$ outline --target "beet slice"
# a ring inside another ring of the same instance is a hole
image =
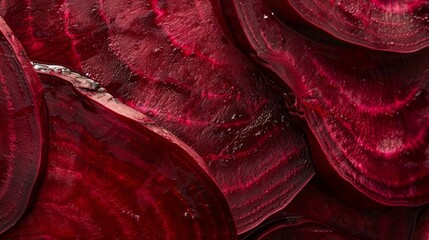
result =
[[[228,200],[239,232],[246,231],[286,205],[314,174],[312,169],[302,133],[290,125],[281,94],[271,86],[268,79],[230,43],[217,19],[219,15],[208,1],[150,1],[146,3],[139,1],[67,1],[66,5],[59,1],[33,0],[27,8],[25,3],[16,3],[16,7],[10,6],[5,15],[23,41],[31,36],[36,39],[27,43],[27,49],[32,57],[40,61],[61,63],[86,73],[98,81],[116,97],[120,98],[128,105],[152,118],[157,123],[171,131],[197,151],[202,156]],[[59,14],[64,17],[48,20],[52,16],[41,12],[48,6],[54,17]],[[16,15],[31,16],[31,21],[21,21]],[[61,56],[51,57],[47,52],[67,55],[67,60]],[[49,28],[43,23],[48,22]]]
[[[91,80],[63,69],[60,75],[41,65],[37,65],[45,91],[51,125],[50,156],[46,174],[34,207],[24,219],[3,236],[12,239],[45,238],[68,239],[75,238],[90,239],[98,238],[119,239],[234,239],[236,235],[233,221],[227,203],[219,189],[202,167],[204,163],[200,157],[182,142],[170,133],[156,126],[140,113],[120,103],[97,84]]]
[[[24,47],[28,55],[32,61],[43,62],[49,59],[49,62],[66,65],[70,62],[74,65],[78,65],[73,50],[73,45],[69,37],[68,32],[65,32],[67,24],[65,17],[65,13],[61,11],[56,11],[64,4],[68,2],[59,0],[49,1],[35,1],[19,0],[17,1],[2,1],[0,9],[0,14],[9,25]]]
[[[0,233],[4,232],[15,224],[23,214],[26,209],[40,174],[43,169],[43,153],[45,121],[42,87],[34,70],[22,47],[4,21],[0,17],[0,113],[0,208]]]
[[[290,218],[282,221],[278,221],[274,223],[269,224],[263,228],[258,230],[247,236],[242,238],[242,240],[285,240],[283,239],[292,240],[299,240],[303,239],[308,240],[348,240],[355,239],[348,236],[347,235],[329,227],[320,224],[305,220],[297,218],[297,219]]]
[[[310,23],[338,38],[345,41],[373,49],[396,52],[414,52],[429,46],[429,2],[422,0],[413,0],[407,1],[391,0],[387,1],[381,0],[364,0],[354,1],[350,0],[330,1],[289,0],[273,1],[269,0],[269,4],[276,5],[279,10],[278,14],[290,14],[291,10],[282,6],[287,6],[291,7],[305,19]]]
[[[241,237],[245,239],[262,233],[266,233],[273,231],[284,234],[295,226],[299,226],[303,224],[313,224],[330,229],[329,231],[322,231],[326,233],[337,232],[347,238],[372,240],[395,239],[408,239],[414,228],[415,220],[418,215],[421,208],[389,207],[382,210],[364,211],[354,208],[355,206],[341,201],[329,191],[320,184],[321,180],[316,178],[311,181],[294,199],[286,208],[273,215],[252,231],[244,234]],[[301,237],[301,239],[312,239],[310,231],[307,237]]]
[[[419,211],[419,207],[410,208],[400,207],[389,207],[379,210],[369,210],[363,211],[348,202],[342,202],[334,195],[320,184],[320,179],[315,179],[311,183],[307,185],[287,207],[278,213],[274,218],[286,218],[292,216],[299,216],[332,227],[357,239],[370,239],[374,240],[393,239],[407,239],[414,226],[415,219]]]
[[[311,130],[330,163],[323,162],[318,165],[331,165],[340,176],[362,192],[379,202],[390,205],[414,206],[429,203],[429,83],[428,79],[429,67],[429,49],[423,50],[413,54],[396,54],[369,50],[364,48],[346,44],[338,45],[331,45],[327,42],[310,41],[283,25],[260,0],[247,4],[240,0],[235,0],[230,5],[231,19],[241,26],[243,36],[237,37],[238,41],[243,41],[255,51],[260,63],[278,75],[295,93],[298,99],[297,106],[303,113]],[[314,156],[315,161],[323,161],[324,156]],[[225,7],[230,2],[224,1]]]

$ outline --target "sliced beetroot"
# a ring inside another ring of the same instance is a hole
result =
[[[27,207],[39,176],[43,168],[43,132],[45,128],[45,117],[42,99],[42,88],[37,75],[33,68],[22,47],[4,21],[0,17],[0,116],[0,232],[4,232],[15,224],[23,214]]]
[[[63,75],[41,68],[40,77],[43,83],[51,123],[50,154],[46,175],[42,184],[34,207],[22,221],[4,235],[5,239],[51,238],[60,239],[215,239],[234,239],[236,235],[233,221],[227,204],[220,190],[200,165],[204,166],[201,158],[182,142],[171,134],[147,121],[146,117],[120,103],[91,80],[68,72]]]
[[[390,207],[380,210],[364,211],[354,208],[355,206],[341,201],[329,191],[320,185],[321,180],[315,179],[316,180],[307,185],[291,203],[276,216],[278,218],[283,218],[291,216],[301,216],[316,222],[330,226],[358,239],[370,239],[374,240],[393,239],[407,239],[414,226],[414,222],[419,210],[418,208],[408,208],[402,207],[396,208]]]
[[[41,62],[49,60],[57,64],[69,64],[71,61],[73,66],[78,65],[77,57],[74,52],[74,46],[71,41],[66,27],[68,23],[66,17],[67,13],[63,11],[56,11],[68,2],[55,0],[51,1],[35,1],[20,0],[16,1],[1,1],[0,14],[9,25],[24,47],[31,60]]]
[[[326,226],[306,220],[292,217],[287,219],[281,220],[268,224],[262,228],[257,230],[246,236],[240,239],[245,240],[285,240],[283,239],[292,240],[299,240],[303,239],[308,240],[349,240],[354,239],[339,231],[328,226]]]
[[[246,231],[288,203],[313,175],[304,139],[302,133],[290,126],[281,94],[271,87],[267,78],[229,42],[218,21],[219,14],[212,7],[210,1],[67,1],[67,5],[59,1],[33,0],[26,9],[11,6],[4,13],[23,41],[30,35],[38,40],[28,42],[27,49],[35,59],[46,62],[58,61],[91,76],[128,105],[152,118],[159,124],[170,130],[196,150],[202,156],[228,200],[239,232]],[[15,15],[29,16],[32,20],[28,22],[19,20]],[[38,11],[45,11],[46,6],[56,14],[50,15]],[[59,56],[45,55],[46,50]],[[44,22],[49,22],[50,28],[46,28]],[[69,60],[64,63],[64,53]],[[51,27],[56,36],[50,35]],[[58,13],[64,17],[58,18]]]
[[[323,232],[326,233],[338,232],[343,237],[355,239],[380,240],[387,239],[408,239],[411,232],[413,231],[415,220],[419,212],[419,208],[386,208],[382,210],[372,211],[364,211],[353,208],[354,206],[348,204],[340,201],[322,186],[320,184],[320,179],[313,179],[317,181],[310,182],[294,199],[288,206],[271,217],[253,231],[242,235],[243,237],[257,235],[268,232],[268,228],[275,232],[289,231],[293,227],[308,224],[314,224],[331,229]],[[310,233],[307,238],[312,239]],[[301,237],[301,239],[307,239],[306,237]]]
[[[300,0],[282,0],[278,1],[266,0],[270,5],[277,5],[278,14],[283,14],[288,15],[294,10],[297,12],[310,23],[329,33],[338,38],[348,42],[360,45],[373,49],[396,52],[413,52],[429,46],[429,2],[425,0],[411,0],[407,1],[391,0],[360,0],[356,1],[350,0],[330,1],[316,0],[318,1]]]
[[[374,51],[346,44],[332,46],[327,43],[310,41],[280,23],[261,0],[246,4],[241,0],[223,3],[232,9],[231,21],[236,21],[242,28],[243,36],[238,36],[239,41],[247,41],[263,65],[278,75],[295,93],[298,99],[297,106],[303,113],[311,130],[327,158],[329,163],[323,162],[318,165],[331,165],[341,177],[370,197],[384,204],[411,206],[429,203],[429,83],[428,79],[429,67],[429,49],[423,50],[413,54],[397,54]],[[313,160],[320,161],[325,157],[315,155]]]

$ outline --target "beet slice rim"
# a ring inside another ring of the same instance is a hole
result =
[[[13,34],[2,18],[0,18],[0,59],[2,63],[0,67],[0,106],[1,110],[0,123],[2,130],[0,138],[0,233],[4,232],[15,224],[21,217],[29,205],[43,171],[46,137],[45,132],[47,128],[46,124],[45,107],[43,102],[42,87],[37,75],[17,38]]]

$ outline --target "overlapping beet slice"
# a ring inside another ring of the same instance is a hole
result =
[[[25,44],[30,56],[39,61],[61,63],[83,72],[96,79],[117,97],[125,101],[128,105],[150,117],[185,141],[202,156],[228,200],[239,232],[246,231],[274,212],[285,206],[313,175],[303,135],[289,124],[281,93],[271,87],[267,78],[230,43],[217,18],[221,16],[213,8],[210,1],[69,1],[57,1],[35,0],[30,2],[16,1],[2,13]]]
[[[331,239],[335,236],[347,239],[363,239],[372,240],[395,239],[409,239],[410,235],[413,231],[416,219],[420,211],[420,207],[410,208],[395,208],[391,207],[380,210],[368,210],[364,211],[353,208],[354,206],[339,200],[328,190],[323,187],[320,180],[316,178],[307,185],[286,208],[275,214],[254,230],[242,235],[244,239],[267,234],[270,236],[285,236],[290,231],[294,231],[293,237],[296,233],[302,239]],[[311,229],[326,229],[322,231],[311,231]],[[309,231],[298,230],[302,228],[307,230]],[[329,235],[324,238],[323,234]],[[271,239],[269,238],[260,238],[263,239]],[[309,230],[306,226],[310,226]]]
[[[284,81],[295,93],[298,99],[297,106],[303,113],[311,130],[321,147],[329,162],[320,164],[326,166],[330,164],[342,178],[346,180],[362,192],[374,199],[385,204],[411,206],[429,203],[429,77],[429,50],[424,50],[411,54],[397,54],[375,51],[346,44],[331,45],[327,42],[316,42],[317,39],[308,40],[281,23],[261,1],[253,1],[249,3],[239,0],[234,0],[232,5],[224,1],[225,6],[230,6],[231,21],[241,26],[243,35],[238,37],[239,41],[245,41],[256,53],[261,63],[281,77]],[[314,161],[319,161],[324,156],[314,156]]]
[[[270,4],[278,5],[275,9],[281,9],[280,14],[290,14],[289,9],[283,6],[287,6],[291,7],[310,23],[342,40],[374,49],[396,52],[413,52],[429,46],[429,2],[422,0],[399,1],[399,0],[366,0],[352,1],[348,0],[332,1],[286,0],[276,1],[266,0]]]
[[[23,214],[26,209],[40,174],[43,169],[43,159],[44,131],[46,127],[42,91],[42,87],[34,70],[22,47],[4,21],[0,17],[0,116],[0,229],[1,233],[13,226]]]
[[[342,233],[337,230],[324,225],[313,222],[300,219],[289,218],[284,220],[271,223],[259,230],[254,232],[248,236],[242,238],[242,240],[281,240],[285,239],[292,240],[299,240],[303,239],[308,240],[349,240],[354,239],[346,234]]]
[[[47,171],[39,192],[35,205],[23,220],[3,236],[6,239],[50,238],[63,239],[79,238],[88,239],[234,239],[236,235],[233,221],[227,204],[220,190],[201,166],[205,166],[202,159],[182,142],[170,133],[157,127],[142,114],[120,103],[93,81],[62,69],[63,74],[51,72],[49,68],[39,65],[40,75],[45,91],[51,126],[51,133]]]

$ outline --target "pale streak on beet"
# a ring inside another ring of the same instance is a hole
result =
[[[94,239],[235,239],[236,235],[234,224],[228,205],[221,192],[206,171],[204,162],[194,151],[172,134],[158,127],[147,117],[121,103],[93,81],[59,66],[49,66],[37,64],[36,68],[43,83],[51,123],[50,154],[46,175],[42,184],[35,204],[27,216],[13,228],[2,236],[7,239],[46,238],[68,239],[73,238]]]
[[[43,153],[45,122],[42,87],[37,75],[33,68],[22,47],[5,22],[0,17],[0,125],[1,129],[0,136],[0,233],[4,232],[16,223],[24,213],[28,206],[40,175],[43,170]]]
[[[36,51],[29,44],[28,53],[39,61],[65,65],[87,74],[98,81],[116,97],[124,101],[128,105],[152,118],[155,122],[169,130],[193,148],[202,156],[215,179],[223,191],[231,208],[239,232],[246,231],[286,205],[314,174],[309,159],[303,134],[289,124],[281,93],[271,87],[267,78],[231,44],[221,29],[210,1],[111,1],[89,1],[67,0],[67,4],[60,8],[61,1],[50,3],[58,15],[67,9],[69,18],[49,27],[59,36],[48,39],[39,38],[45,42],[59,40]],[[18,33],[29,27],[11,16],[27,13],[15,12],[11,7],[8,13],[11,26],[15,27]],[[45,51],[67,56],[70,60],[65,62],[63,56],[48,56],[43,59],[39,58]],[[45,0],[33,0],[33,12],[37,12]],[[48,30],[33,23],[40,35],[48,34]],[[65,21],[68,27],[67,31],[62,30]]]
[[[429,49],[410,54],[398,54],[374,51],[352,45],[342,44],[329,45],[329,42],[319,43],[317,39],[308,40],[281,23],[261,1],[247,2],[236,0],[231,8],[236,12],[232,17],[242,28],[245,36],[237,36],[238,40],[247,44],[255,51],[262,64],[280,76],[283,80],[295,93],[298,99],[298,105],[303,112],[311,130],[327,157],[329,162],[339,175],[362,192],[374,199],[385,204],[409,206],[421,205],[429,202],[429,64]],[[321,158],[315,156],[314,160],[319,162]]]
[[[385,1],[369,0],[363,0],[353,1],[349,0],[331,1],[318,0],[314,1],[304,0],[281,0],[276,4],[282,4],[281,2],[288,1],[295,10],[306,20],[325,31],[342,40],[374,49],[379,50],[395,52],[414,52],[429,46],[429,2],[424,0],[412,0],[408,1],[394,0]]]

